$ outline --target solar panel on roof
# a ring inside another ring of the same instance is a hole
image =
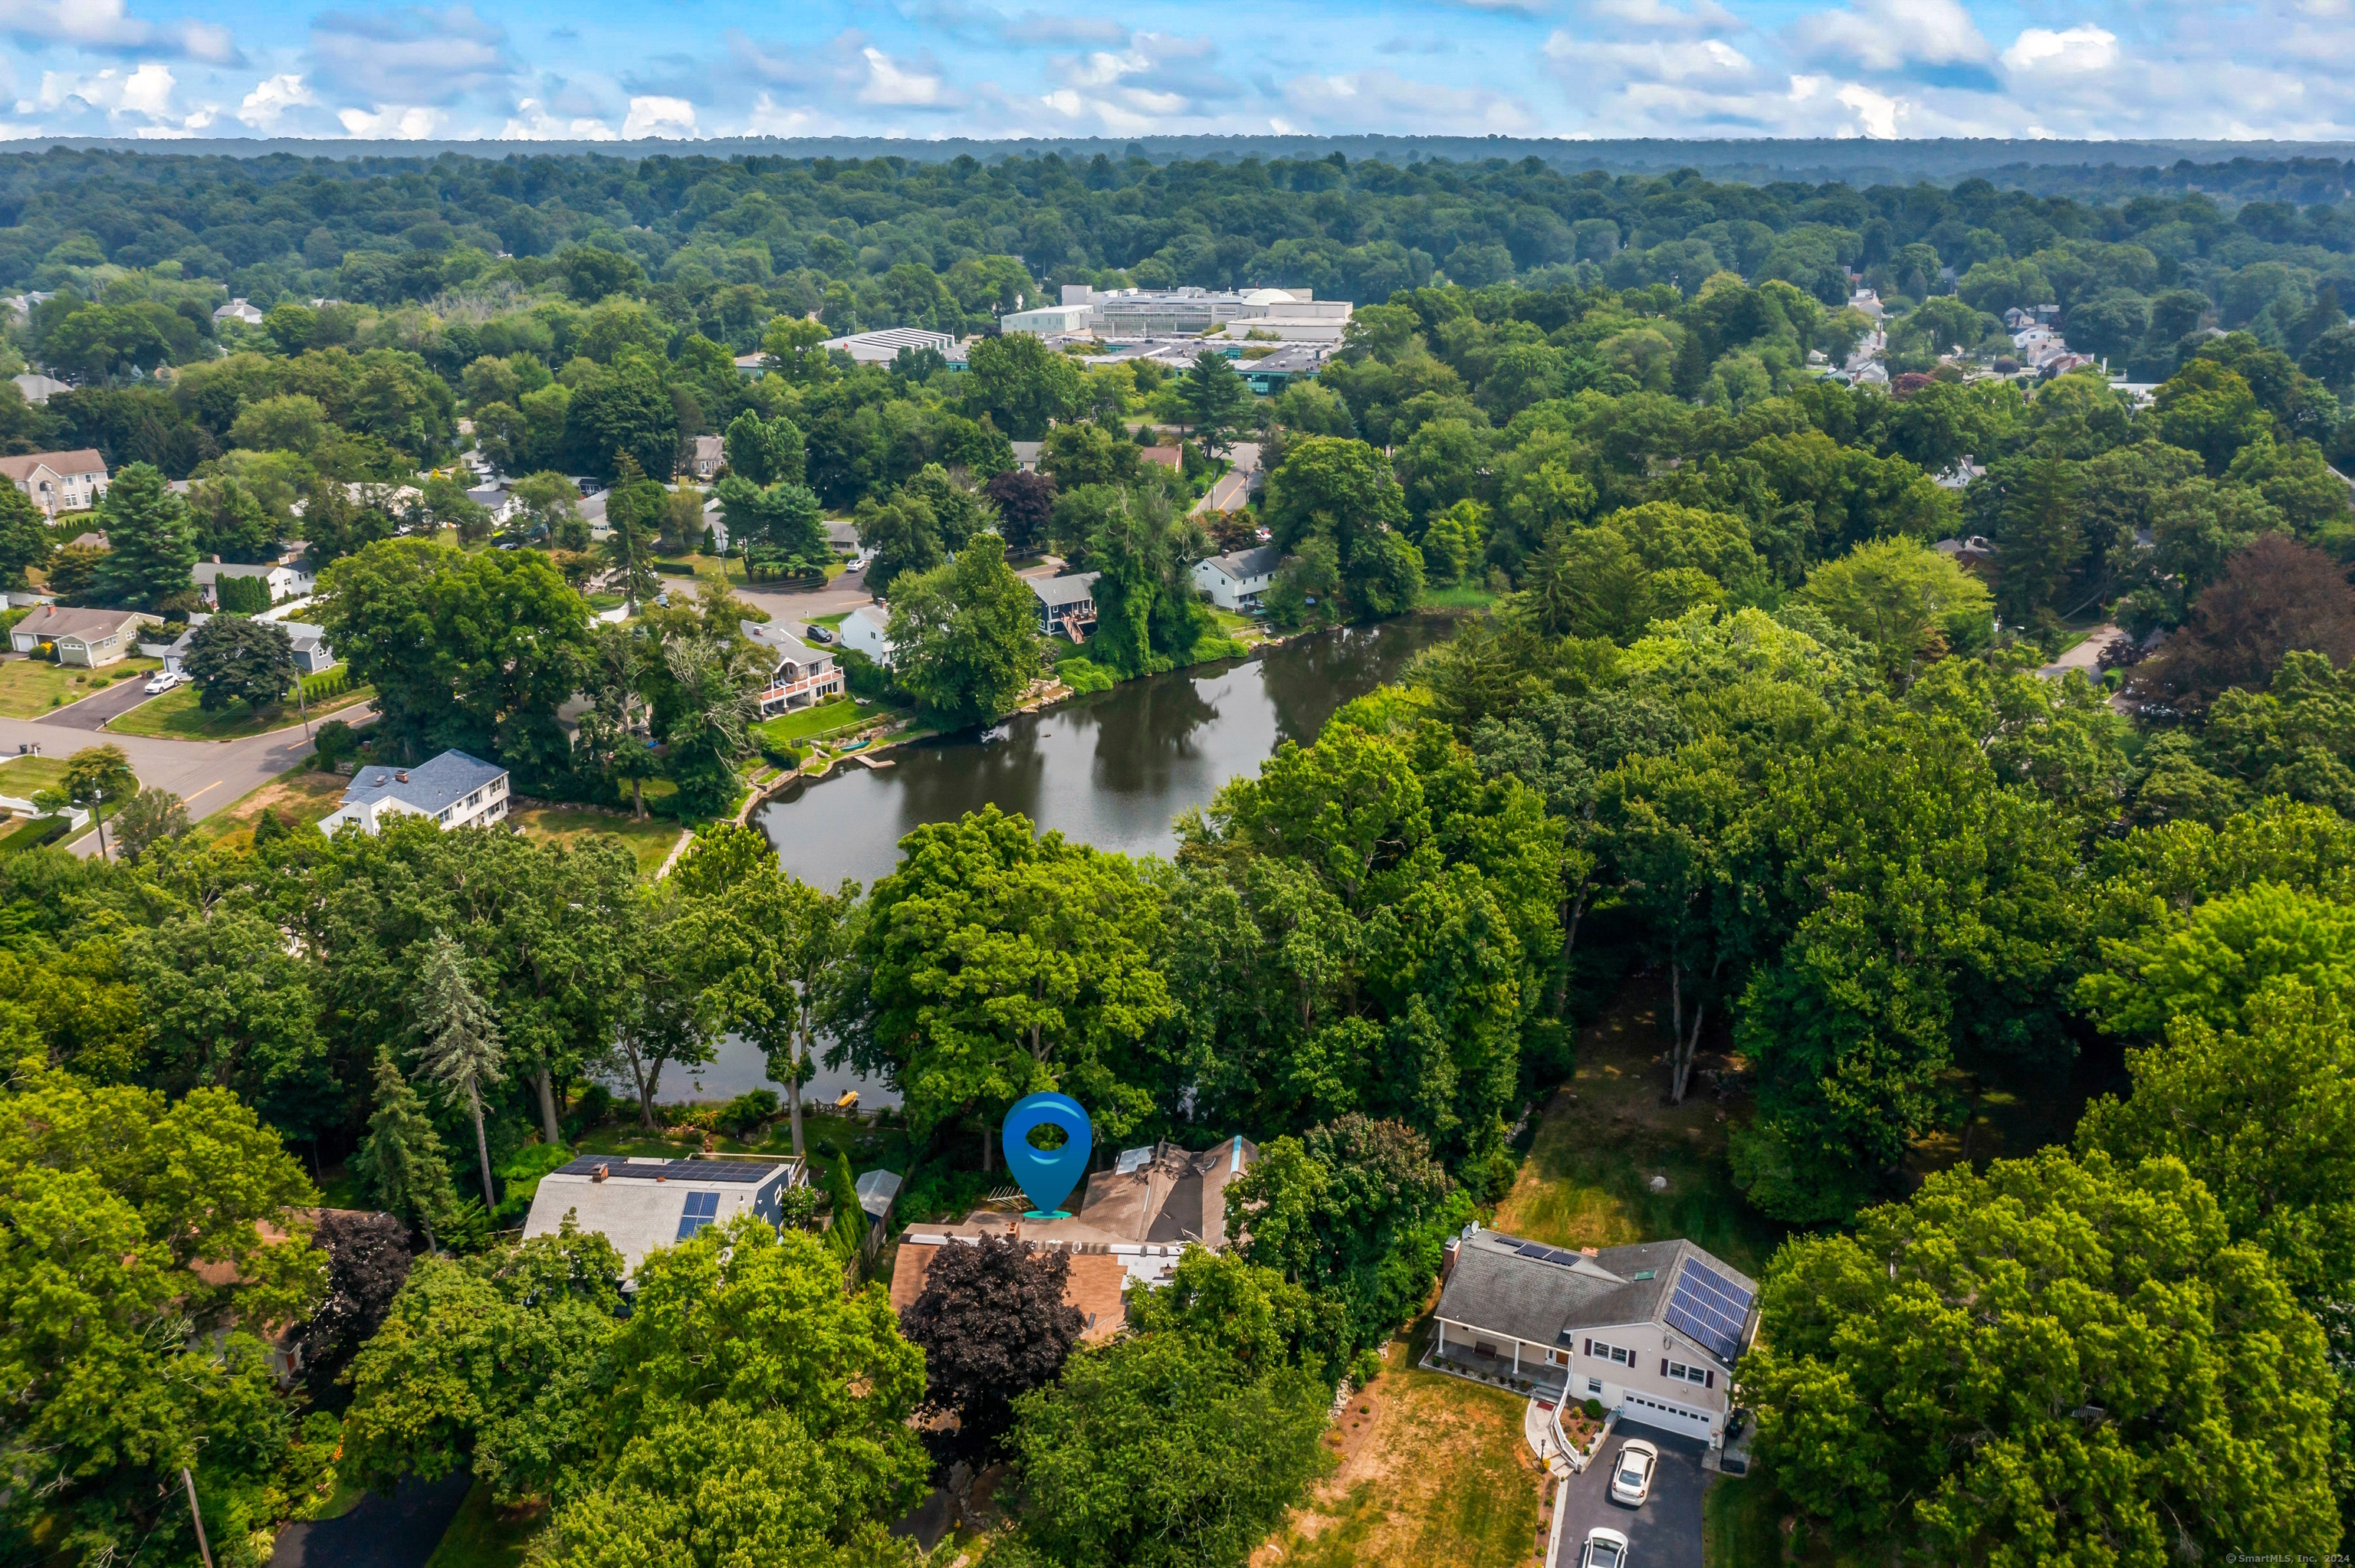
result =
[[[1694,1259],[1688,1258],[1678,1277],[1673,1294],[1664,1316],[1670,1324],[1730,1363],[1738,1355],[1743,1326],[1753,1299],[1751,1292]]]

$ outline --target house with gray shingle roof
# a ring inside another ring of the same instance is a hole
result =
[[[1540,1397],[1577,1402],[1595,1398],[1620,1418],[1721,1445],[1734,1366],[1756,1332],[1758,1284],[1693,1244],[1680,1239],[1605,1248],[1563,1249],[1473,1226],[1449,1245],[1430,1364],[1486,1381],[1527,1383]]]
[[[433,821],[444,831],[471,826],[487,826],[506,819],[509,804],[509,775],[504,768],[452,749],[411,768],[370,764],[358,769],[346,791],[339,810],[319,821],[320,830],[330,836],[348,823],[373,836],[387,821],[400,815],[419,815]]]

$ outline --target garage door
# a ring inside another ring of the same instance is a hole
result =
[[[1708,1438],[1710,1428],[1710,1418],[1705,1412],[1628,1392],[1623,1393],[1618,1413],[1622,1423],[1637,1422],[1681,1436]]]

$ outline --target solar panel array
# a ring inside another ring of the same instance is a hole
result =
[[[1694,1258],[1685,1260],[1665,1315],[1668,1322],[1729,1363],[1738,1356],[1742,1330],[1753,1298],[1751,1292]]]
[[[1540,1243],[1525,1242],[1516,1248],[1517,1255],[1545,1262],[1565,1266],[1573,1266],[1581,1261],[1582,1255],[1577,1252],[1553,1248]]]
[[[702,1229],[715,1223],[719,1194],[715,1192],[687,1192],[677,1231],[677,1239],[684,1240],[693,1237]]]

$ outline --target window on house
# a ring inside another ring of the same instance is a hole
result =
[[[1590,1395],[1600,1396],[1604,1391],[1604,1384],[1601,1380],[1590,1377],[1587,1381],[1587,1388]]]
[[[1666,1363],[1668,1375],[1673,1380],[1681,1381],[1696,1384],[1706,1384],[1708,1378],[1706,1369],[1670,1361]]]
[[[1617,1365],[1632,1366],[1634,1362],[1634,1352],[1629,1349],[1610,1345],[1601,1341],[1590,1341],[1590,1354],[1609,1361]]]
[[[704,1228],[715,1223],[719,1194],[716,1192],[688,1192],[677,1233],[677,1239],[684,1240],[693,1237]]]

